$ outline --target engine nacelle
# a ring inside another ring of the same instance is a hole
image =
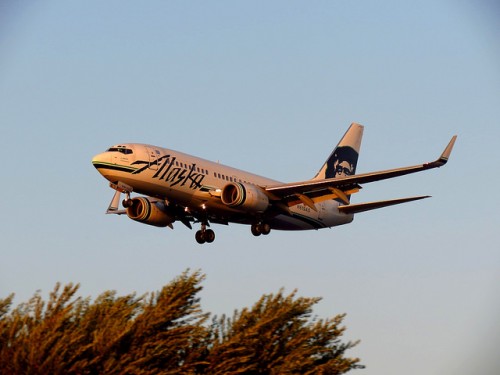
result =
[[[126,210],[128,217],[133,220],[159,227],[166,227],[175,221],[175,218],[171,215],[167,213],[167,207],[163,201],[150,198],[140,197],[131,199],[131,205]]]
[[[258,187],[253,185],[234,182],[228,184],[222,189],[221,198],[222,202],[227,206],[235,208],[240,207],[256,213],[265,211],[269,206],[269,200],[266,194]]]

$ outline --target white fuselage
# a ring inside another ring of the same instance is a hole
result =
[[[134,192],[145,195],[162,199],[188,209],[206,209],[229,222],[248,224],[255,222],[255,215],[250,214],[241,209],[232,208],[221,202],[220,194],[224,186],[232,182],[237,182],[256,185],[264,187],[280,184],[280,182],[244,171],[172,150],[150,145],[131,143],[123,146],[132,151],[127,153],[118,150],[105,152],[95,156],[93,160],[93,164],[105,178],[114,183],[119,181],[132,187]],[[339,202],[335,200],[327,200],[315,204],[316,211],[304,204],[295,205],[289,208],[289,212],[284,212],[276,215],[268,220],[272,229],[299,230],[324,228],[349,223],[353,220],[353,215],[339,212],[338,208]]]

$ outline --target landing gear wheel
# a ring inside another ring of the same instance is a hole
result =
[[[264,235],[268,235],[270,233],[271,229],[270,225],[266,223],[264,223],[259,225],[260,227],[260,232]]]
[[[257,224],[253,224],[251,227],[251,231],[254,236],[267,235],[270,233],[271,229],[270,225],[266,223],[261,223]]]
[[[215,234],[213,230],[209,229],[205,231],[205,236],[204,236],[207,243],[212,243],[215,239]]]
[[[262,234],[261,229],[259,224],[252,224],[251,227],[251,231],[254,236],[260,236]]]
[[[133,201],[130,196],[130,192],[127,191],[126,193],[126,197],[125,198],[122,202],[123,207],[127,208],[132,206],[133,205]]]
[[[196,241],[200,244],[202,244],[206,242],[205,233],[207,233],[201,230],[198,230],[195,235],[195,237]],[[215,235],[214,236],[215,238]]]
[[[196,232],[195,237],[196,241],[200,244],[207,243],[212,243],[215,239],[215,234],[213,230],[205,228],[207,227],[207,223],[202,223],[201,228],[201,229]]]
[[[122,202],[123,207],[127,208],[132,206],[133,205],[133,201],[130,199],[124,199]]]

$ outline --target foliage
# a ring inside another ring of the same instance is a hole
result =
[[[250,309],[246,308],[235,312],[232,318],[214,317],[209,323],[209,314],[202,312],[198,296],[204,276],[198,272],[190,273],[186,271],[157,292],[138,297],[134,294],[119,297],[113,290],[105,292],[92,302],[89,298],[76,297],[79,284],[57,285],[45,302],[38,291],[28,302],[11,309],[14,295],[0,300],[0,373],[5,374],[221,374],[342,374],[352,369],[363,368],[358,359],[345,357],[345,352],[358,343],[343,343],[339,340],[345,329],[341,324],[344,315],[337,315],[331,319],[319,320],[311,317],[312,307],[320,299],[296,297],[296,291],[285,297],[282,289],[275,295],[265,295]]]

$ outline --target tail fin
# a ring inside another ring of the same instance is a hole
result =
[[[364,127],[361,125],[353,122],[329,157],[322,167],[313,179],[314,180],[318,180],[342,176],[353,175],[355,174],[361,143]]]

